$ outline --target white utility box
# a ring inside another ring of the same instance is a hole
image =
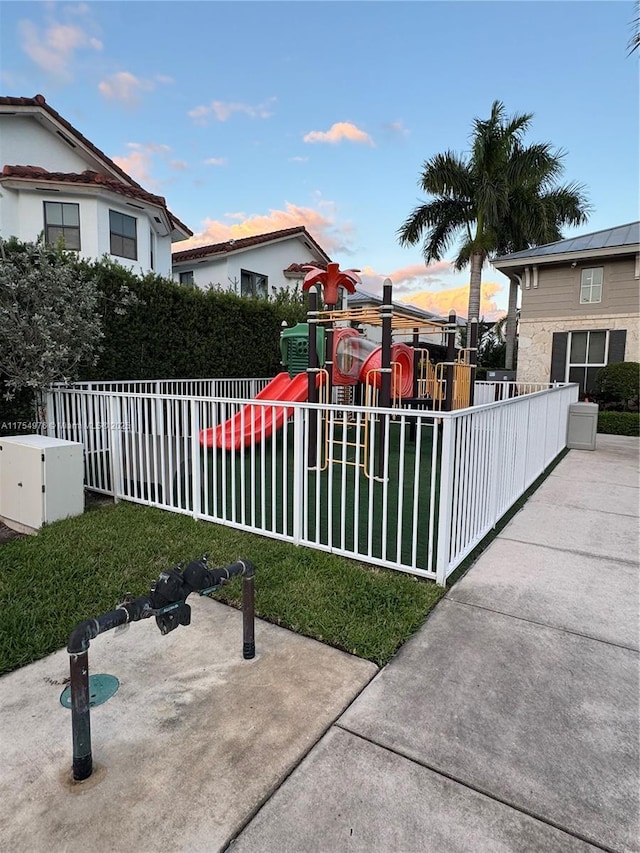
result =
[[[596,441],[598,418],[598,404],[581,402],[570,404],[569,409],[567,436],[567,447],[571,449],[596,450]]]
[[[84,510],[84,475],[83,444],[37,435],[0,437],[0,519],[8,526],[22,532],[33,532],[43,525],[61,519],[82,514]]]

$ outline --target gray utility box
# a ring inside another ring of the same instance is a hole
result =
[[[571,404],[569,408],[569,413],[567,435],[567,447],[571,449],[596,450],[596,441],[598,417],[598,404],[584,402]]]
[[[11,528],[24,532],[34,532],[44,524],[68,517],[80,515],[84,512],[84,471],[83,448],[81,443],[35,435],[0,437],[0,519]]]

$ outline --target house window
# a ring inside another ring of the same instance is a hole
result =
[[[150,228],[149,234],[150,256],[150,269],[155,272],[155,236],[154,231]]]
[[[569,333],[567,370],[566,374],[568,382],[575,382],[579,384],[581,394],[588,394],[594,387],[595,377],[600,368],[607,364],[608,341],[609,332],[605,331],[576,331]]]
[[[44,210],[45,240],[48,244],[57,244],[61,239],[66,249],[80,250],[80,237],[79,204],[73,203],[50,202],[44,201]]]
[[[580,300],[580,304],[601,303],[603,276],[603,267],[593,268],[582,269],[581,274]]]
[[[110,254],[117,256],[137,260],[137,243],[136,220],[135,218],[116,211],[109,210],[110,236]]]
[[[264,275],[249,271],[241,270],[241,295],[245,297],[257,297],[266,298],[268,293],[268,277]]]
[[[179,280],[180,284],[192,286],[194,285],[194,274],[193,270],[189,270],[191,271],[187,271],[179,273]]]

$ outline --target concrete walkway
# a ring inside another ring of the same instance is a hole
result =
[[[571,451],[460,582],[452,588],[418,633],[363,691],[232,844],[232,853],[353,853],[425,853],[521,851],[639,851],[638,800],[639,791],[638,590],[639,440],[599,435],[596,452]]]

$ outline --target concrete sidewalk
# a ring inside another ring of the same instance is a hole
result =
[[[256,619],[256,659],[242,660],[242,613],[217,602],[191,595],[192,624],[162,637],[153,619],[133,624],[126,634],[105,633],[91,642],[89,657],[90,672],[114,674],[121,682],[117,694],[91,712],[94,773],[86,782],[71,782],[72,745],[70,712],[58,700],[69,673],[69,655],[63,650],[0,678],[0,853],[150,853],[182,851],[209,853],[223,849],[378,670],[375,665],[273,625]]]
[[[233,853],[341,853],[448,853],[452,851],[638,851],[639,761],[638,624],[639,441],[599,435],[596,452],[571,451],[467,574],[449,593],[414,637],[358,697],[232,844]]]

